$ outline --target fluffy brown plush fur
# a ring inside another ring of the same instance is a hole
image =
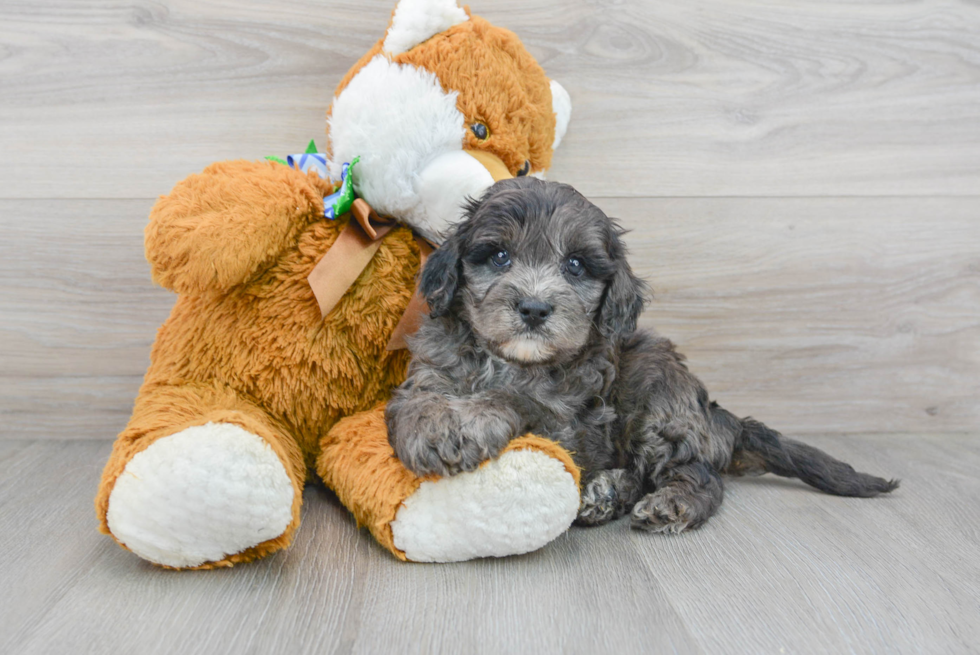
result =
[[[395,457],[386,437],[387,433],[384,416],[385,407],[381,405],[371,411],[363,412],[342,420],[321,443],[322,448],[318,464],[325,483],[337,492],[340,499],[353,512],[358,524],[366,526],[378,541],[400,559],[405,560],[405,554],[395,546],[391,525],[403,500],[411,495],[424,480],[439,478],[433,475],[421,477],[410,471]],[[526,434],[511,441],[501,453],[517,450],[535,450],[543,452],[562,462],[576,484],[580,484],[580,471],[567,452],[556,442],[530,434]]]
[[[149,368],[128,425],[118,438],[104,472],[95,503],[101,530],[110,535],[107,512],[115,482],[132,458],[156,441],[190,427],[217,421],[237,425],[267,441],[283,464],[294,489],[292,522],[282,535],[202,567],[225,566],[260,557],[287,545],[299,523],[302,488],[314,467],[384,542],[385,521],[418,480],[403,470],[390,475],[372,468],[372,457],[349,452],[352,442],[399,465],[389,447],[383,421],[353,420],[333,428],[339,420],[382,404],[405,376],[408,354],[405,350],[390,352],[385,348],[412,295],[419,266],[419,249],[410,230],[402,226],[388,233],[371,263],[324,320],[306,278],[346,225],[350,216],[324,220],[322,198],[333,190],[333,184],[275,163],[237,161],[215,164],[181,182],[153,208],[146,232],[146,255],[156,282],[180,294],[170,317],[158,333]],[[489,127],[489,137],[480,141],[469,131],[464,146],[493,153],[516,175],[530,160],[533,171],[549,165],[555,124],[548,78],[512,33],[474,17],[392,59],[433,71],[447,90],[458,91],[458,108],[470,122],[481,121]],[[383,39],[354,66],[338,86],[337,94],[382,47]],[[562,449],[530,444],[562,460],[577,477],[577,470]],[[363,467],[354,473],[337,467]],[[326,446],[338,456],[323,455]]]
[[[339,418],[370,408],[388,398],[389,390],[403,379],[407,361],[406,351],[386,351],[386,342],[410,299],[419,262],[418,248],[409,229],[397,228],[386,237],[374,259],[331,314],[322,319],[306,277],[346,224],[347,216],[333,223],[322,219],[322,194],[326,189],[319,179],[273,163],[230,162],[215,165],[181,183],[155,206],[146,232],[147,254],[156,281],[181,293],[168,321],[161,328],[151,354],[151,362],[129,423],[117,440],[104,473],[96,504],[103,532],[109,533],[105,515],[114,482],[131,458],[156,440],[195,425],[218,421],[236,424],[268,441],[285,465],[295,490],[294,521],[286,533],[229,561],[244,561],[287,545],[298,523],[303,485],[319,451],[319,441]]]
[[[488,138],[479,140],[472,132],[467,134],[465,148],[489,152],[501,158],[513,176],[517,176],[526,161],[530,161],[530,173],[550,168],[555,129],[552,113],[552,97],[549,82],[543,70],[527,51],[513,32],[495,26],[478,16],[470,15],[470,19],[430,39],[424,45],[392,57],[393,62],[421,67],[434,72],[446,90],[468,89],[458,97],[457,107],[465,117],[467,126],[482,121],[488,128]],[[360,69],[382,51],[383,39],[364,55],[339,84],[336,94],[346,87]]]

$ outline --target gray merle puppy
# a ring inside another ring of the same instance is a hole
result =
[[[414,355],[406,381],[395,391],[386,411],[390,442],[401,461],[415,473],[447,475],[474,469],[516,437],[531,432],[560,442],[584,472],[579,524],[600,524],[630,512],[634,528],[676,532],[702,525],[719,507],[724,492],[720,474],[774,474],[798,478],[825,492],[846,496],[872,496],[895,489],[897,482],[864,474],[810,446],[786,438],[751,418],[740,419],[713,402],[669,340],[635,328],[648,291],[628,265],[620,227],[570,186],[524,177],[499,182],[467,207],[467,217],[427,261],[419,285],[432,313],[409,344]]]

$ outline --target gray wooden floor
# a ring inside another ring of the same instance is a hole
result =
[[[141,234],[153,199],[214,160],[290,153],[323,136],[324,112],[340,75],[382,34],[394,0],[3,0],[0,8],[0,553],[0,653],[321,653],[976,652],[980,649],[980,22],[977,2],[774,0],[470,0],[472,11],[513,30],[573,98],[573,117],[550,177],[573,184],[628,227],[632,261],[657,294],[641,321],[675,340],[718,401],[795,436],[802,436],[869,471],[904,479],[893,497],[868,501],[826,497],[790,481],[734,480],[720,514],[699,532],[672,538],[631,533],[622,523],[595,530],[574,529],[545,549],[523,557],[437,566],[399,564],[356,527],[329,492],[311,486],[298,539],[289,551],[234,570],[182,574],[153,569],[96,532],[92,499],[110,441],[127,420],[157,330],[175,299],[150,283]]]
[[[541,551],[526,556],[449,565],[401,564],[356,528],[334,497],[317,486],[307,489],[303,523],[292,548],[262,561],[228,570],[186,573],[156,569],[97,534],[91,501],[110,443],[101,441],[0,441],[0,572],[0,653],[91,654],[338,653],[710,653],[975,652],[980,641],[980,481],[980,443],[975,435],[813,437],[811,441],[869,470],[903,477],[903,486],[891,497],[872,500],[844,499],[819,494],[798,483],[766,478],[731,480],[721,512],[701,530],[673,537],[631,532],[623,522],[595,529],[574,529]]]

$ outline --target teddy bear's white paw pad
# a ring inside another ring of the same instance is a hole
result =
[[[449,562],[492,556],[499,557],[529,552],[542,547],[564,532],[576,517],[579,506],[579,489],[572,476],[560,461],[536,450],[513,450],[473,471],[422,483],[413,495],[406,499],[391,524],[394,544],[412,561]]]
[[[291,522],[294,489],[283,465],[267,441],[235,425],[220,422],[190,428],[158,440],[132,458],[116,482],[109,500],[107,523],[112,534],[136,554],[154,563],[183,568],[220,560],[282,534]]]

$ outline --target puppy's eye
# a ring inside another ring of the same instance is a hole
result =
[[[530,161],[526,159],[521,169],[517,172],[517,176],[525,176],[529,173],[530,169]]]
[[[565,268],[566,272],[570,275],[577,277],[581,276],[585,271],[584,265],[580,259],[573,256],[566,261]]]
[[[481,122],[476,122],[470,126],[471,131],[477,139],[484,141],[489,138],[490,134],[489,129],[485,123]]]
[[[505,250],[500,249],[490,257],[493,264],[498,267],[504,267],[509,265],[511,261],[509,253]]]

